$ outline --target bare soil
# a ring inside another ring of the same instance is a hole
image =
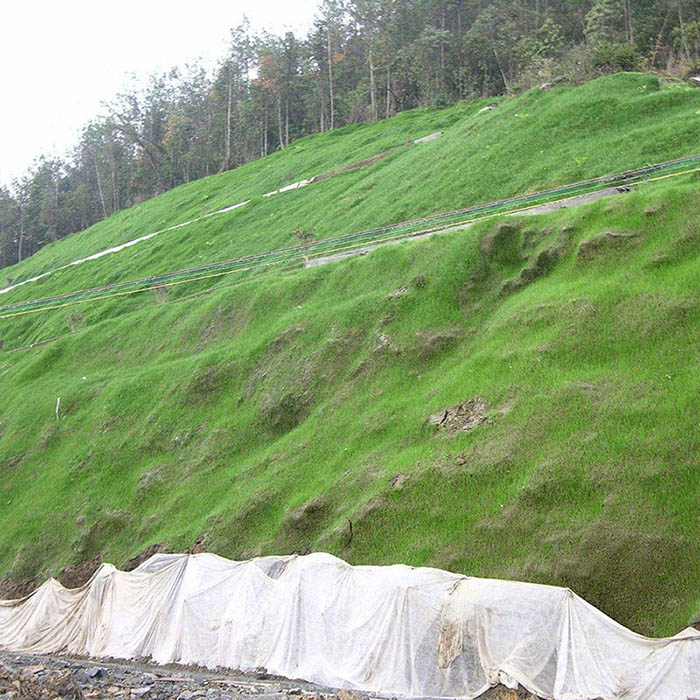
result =
[[[30,578],[17,581],[6,578],[0,582],[0,600],[5,600],[20,599],[25,597],[31,593],[39,584],[36,579]]]
[[[636,232],[616,232],[608,231],[597,236],[580,244],[578,252],[578,263],[588,262],[605,253],[620,250],[629,242],[637,238]]]
[[[472,430],[486,421],[486,400],[482,397],[476,396],[454,407],[444,409],[430,416],[428,420],[429,423],[436,426],[438,430],[445,431],[448,435],[453,435],[459,432],[464,432]]]
[[[63,569],[58,578],[62,585],[68,588],[77,588],[82,586],[87,583],[102,563],[102,555],[97,555],[81,563],[69,566]]]

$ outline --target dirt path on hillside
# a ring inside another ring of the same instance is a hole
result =
[[[86,700],[108,698],[127,700],[365,700],[382,696],[321,687],[311,683],[271,677],[264,674],[246,674],[169,665],[161,666],[137,662],[97,661],[64,657],[22,654],[0,651],[0,699],[5,700]],[[514,691],[500,686],[492,689],[482,696],[483,700],[538,700],[532,695],[522,690]]]

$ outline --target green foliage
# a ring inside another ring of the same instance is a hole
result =
[[[594,70],[603,73],[613,73],[621,71],[635,71],[640,68],[642,61],[641,57],[634,46],[630,44],[614,44],[606,42],[601,42],[594,50],[591,59]]]
[[[591,46],[596,47],[605,44],[609,45],[619,41],[624,37],[625,0],[595,0],[585,18],[585,32],[587,41]]]
[[[476,2],[393,0],[323,0],[313,26],[306,35],[253,33],[246,20],[231,31],[229,44],[213,72],[198,63],[138,78],[107,104],[105,115],[88,122],[68,157],[40,159],[21,177],[0,192],[0,268],[15,264],[46,245],[173,187],[233,168],[286,148],[301,137],[428,106],[444,107],[467,98],[481,98],[518,93],[543,83],[582,82],[604,72],[638,69],[642,55],[650,68],[681,77],[700,60],[700,31],[697,0],[598,0],[483,0]]]

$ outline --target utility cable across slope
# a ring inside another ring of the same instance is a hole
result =
[[[373,248],[382,244],[436,233],[450,227],[461,226],[502,215],[518,213],[539,206],[561,202],[607,189],[625,187],[700,171],[700,154],[600,177],[584,181],[439,214],[261,253],[158,274],[143,278],[94,287],[36,299],[0,306],[0,319],[144,292],[157,287],[168,287],[211,279],[225,275],[250,272],[280,265],[308,264],[315,259],[338,256],[358,248]]]

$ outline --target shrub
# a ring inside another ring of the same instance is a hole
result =
[[[602,73],[612,73],[620,71],[633,71],[638,70],[641,66],[642,59],[633,44],[616,44],[605,42],[597,46],[592,55],[592,65],[595,70]]]

